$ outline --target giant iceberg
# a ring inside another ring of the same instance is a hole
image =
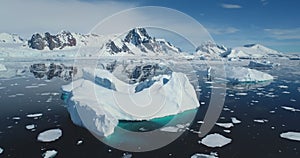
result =
[[[67,104],[67,108],[71,116],[73,123],[86,128],[99,136],[109,136],[114,132],[114,128],[118,125],[119,120],[137,121],[138,120],[148,120],[177,114],[181,112],[199,107],[199,102],[195,90],[185,74],[177,72],[173,72],[169,74],[161,74],[146,80],[132,84],[126,83],[115,76],[109,71],[102,69],[92,69],[86,68],[82,70],[82,77],[67,85],[62,86],[64,100]]]

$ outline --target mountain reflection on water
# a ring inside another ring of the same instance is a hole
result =
[[[32,64],[29,69],[30,69],[30,71],[34,76],[36,78],[45,78],[49,80],[50,80],[55,77],[57,77],[67,81],[71,80],[73,76],[77,74],[77,68],[72,66],[67,66],[63,64],[58,64],[52,63],[48,66],[44,63],[35,63],[37,64]]]

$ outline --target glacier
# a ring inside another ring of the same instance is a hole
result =
[[[98,69],[84,68],[82,71],[82,76],[68,85],[61,86],[65,96],[65,101],[72,120],[74,124],[85,127],[97,135],[106,137],[110,135],[114,132],[114,128],[118,125],[119,120],[134,121],[151,120],[151,119],[174,115],[187,110],[194,109],[200,106],[195,90],[185,74],[177,72],[173,72],[167,75],[163,74],[153,77],[151,85],[147,84],[137,92],[136,89],[137,86],[150,81],[140,82],[142,83],[129,84],[119,79],[110,72],[102,69]]]

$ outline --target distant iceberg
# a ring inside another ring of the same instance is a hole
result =
[[[224,79],[230,83],[236,84],[239,83],[256,83],[260,82],[269,81],[273,80],[274,78],[272,75],[265,73],[264,72],[248,68],[243,67],[225,66],[225,68],[224,69],[218,68],[212,68],[216,70],[214,70],[214,78],[224,80]],[[220,75],[224,74],[223,75],[223,76]],[[223,69],[223,74],[222,72]]]
[[[7,70],[5,66],[6,65],[0,64],[0,71],[6,71]]]
[[[197,98],[196,93],[193,87],[185,74],[181,73],[173,72],[170,74],[162,74],[155,76],[150,80],[146,80],[142,82],[138,82],[133,84],[129,84],[120,80],[107,70],[97,69],[83,69],[82,78],[79,79],[67,85],[62,86],[62,90],[64,91],[64,100],[68,105],[67,107],[73,122],[78,125],[83,126],[99,136],[108,136],[112,134],[119,120],[126,120],[130,121],[141,120],[148,120],[177,114],[181,112],[199,107],[199,102]]]

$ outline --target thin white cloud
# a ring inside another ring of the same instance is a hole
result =
[[[240,30],[234,27],[224,27],[226,28],[222,27],[224,28],[209,28],[208,31],[213,34],[218,35],[227,34],[231,34],[235,33],[239,31]]]
[[[266,32],[272,37],[279,40],[299,40],[300,38],[300,27],[296,28],[282,29],[264,29],[265,33]]]
[[[98,2],[98,1],[87,2],[76,0],[25,0],[2,0],[0,4],[0,20],[1,18],[0,32],[18,33],[24,36],[28,36],[35,32],[42,32],[49,31],[55,33],[61,30],[68,30],[76,32],[80,32],[84,33],[88,32],[93,26],[106,17],[116,12],[136,6],[136,4],[132,3],[105,1]]]
[[[221,8],[222,7],[226,9],[238,9],[242,8],[242,6],[237,4],[221,4]]]
[[[268,4],[269,4],[268,0],[262,0],[260,1],[263,6],[267,5]]]

